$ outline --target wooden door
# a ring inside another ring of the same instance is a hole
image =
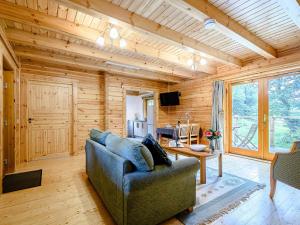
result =
[[[240,154],[252,157],[260,158],[262,157],[263,147],[262,143],[263,143],[262,137],[263,131],[263,121],[261,116],[263,111],[262,102],[262,95],[263,89],[261,82],[258,80],[253,81],[231,85],[229,91],[229,123],[229,140],[230,146],[229,151],[232,153]]]
[[[72,145],[71,138],[72,101],[72,85],[57,83],[51,83],[39,81],[29,81],[28,86],[28,156],[29,160],[34,160],[46,156],[66,153],[70,153]]]
[[[228,132],[229,136],[229,152],[268,160],[272,160],[275,152],[288,152],[292,143],[300,138],[300,93],[299,89],[300,85],[300,73],[279,76],[259,79],[258,80],[229,85],[229,104],[228,114],[229,128]]]

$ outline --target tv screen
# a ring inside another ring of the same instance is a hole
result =
[[[177,91],[175,92],[161,93],[160,96],[160,100],[161,106],[171,106],[178,105],[180,104],[179,99],[180,93]]]

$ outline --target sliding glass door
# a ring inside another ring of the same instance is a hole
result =
[[[260,84],[257,80],[253,82],[237,84],[231,86],[231,105],[230,109],[231,113],[230,124],[231,128],[230,131],[231,152],[245,155],[255,157],[259,157],[261,148],[261,144],[259,139],[260,135],[259,124],[260,126],[260,119],[259,112],[261,111],[261,107],[259,95],[260,91]]]
[[[294,74],[292,75],[282,76],[242,83],[232,84],[229,89],[229,151],[235,153],[258,158],[271,160],[273,156],[274,152],[288,152],[294,140],[300,139],[300,74]]]

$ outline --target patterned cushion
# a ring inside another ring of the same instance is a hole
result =
[[[110,149],[111,151],[120,156],[132,162],[134,166],[135,166],[137,170],[147,172],[145,171],[150,171],[154,169],[154,162],[151,154],[147,147],[142,144],[138,142],[132,141],[127,139],[123,139],[116,148]]]
[[[112,133],[108,131],[103,132],[99,130],[95,129],[92,129],[90,132],[90,136],[91,140],[98,142],[100,144],[105,145],[105,140],[108,135],[108,134]]]
[[[147,134],[147,136],[143,139],[142,144],[143,144],[148,148],[152,155],[154,162],[155,165],[165,164],[169,166],[173,165],[172,164],[172,161],[168,158],[167,154],[164,150],[153,137],[151,134]]]

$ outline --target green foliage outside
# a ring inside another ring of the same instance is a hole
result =
[[[286,150],[290,148],[292,142],[297,139],[300,139],[300,74],[297,75],[280,77],[269,81],[269,85],[268,89],[269,93],[269,114],[270,136],[270,146],[271,150]],[[233,125],[234,133],[241,139],[245,138],[249,132],[250,127],[254,124],[258,124],[257,120],[258,114],[258,82],[238,85],[233,87],[232,93],[233,99],[232,98]],[[258,137],[257,130],[251,141],[256,147],[258,144]],[[237,147],[240,142],[233,135],[233,139]],[[274,126],[274,131],[270,128]]]

